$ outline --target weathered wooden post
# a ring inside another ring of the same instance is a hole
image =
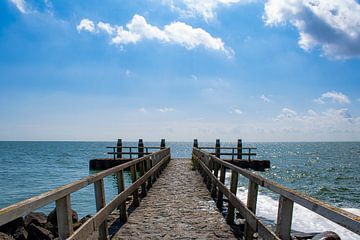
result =
[[[122,150],[122,139],[118,139],[117,142],[117,158],[122,158],[122,152],[121,154]]]
[[[136,168],[136,164],[135,164],[130,167],[131,171],[131,175],[132,183],[136,182],[137,178]],[[133,193],[133,203],[135,207],[139,206],[140,202],[139,203],[138,189],[135,189]]]
[[[106,206],[105,196],[104,181],[102,178],[94,183],[95,194],[96,206],[96,210],[98,211],[102,209],[102,208]],[[107,223],[106,220],[99,226],[99,239],[103,240],[106,239],[107,239],[108,233]]]
[[[249,180],[248,192],[247,203],[247,208],[255,214],[256,213],[256,209],[258,192],[258,185],[254,182],[251,180]],[[252,240],[255,232],[254,229],[253,230],[247,222],[246,221],[245,230],[245,239],[247,239]]]
[[[216,139],[215,150],[215,155],[216,157],[220,158],[220,139]]]
[[[143,157],[144,155],[144,146],[143,139],[139,139],[138,144],[138,158]]]
[[[160,149],[164,149],[166,146],[165,139],[161,139]]]
[[[291,238],[291,234],[290,236],[291,230],[292,219],[293,209],[293,201],[281,195],[280,194],[278,212],[276,230],[276,234],[282,239],[286,240],[290,240]]]
[[[124,178],[123,171],[124,170],[120,170],[120,171],[116,173],[117,180],[118,194],[125,190]],[[127,220],[126,202],[126,201],[122,202],[118,208],[118,209],[120,213],[120,220],[124,222],[128,221]]]
[[[196,139],[194,139],[193,147],[196,148],[198,148],[198,140]]]
[[[58,227],[59,239],[63,240],[68,238],[73,232],[72,219],[72,212],[71,207],[70,194],[69,194],[64,197],[57,200],[56,201],[56,211]]]
[[[240,139],[238,139],[237,148],[237,159],[242,159],[242,140]]]
[[[145,173],[145,162],[147,160],[143,160],[145,161],[142,161],[139,163],[140,169],[140,177],[142,177]],[[141,197],[145,197],[147,195],[146,182],[146,180],[141,186]]]
[[[221,211],[223,207],[223,194],[220,189],[218,189],[217,198],[217,206]],[[222,165],[221,164],[220,175],[220,179],[219,179],[222,184],[226,183],[225,182],[226,171],[226,167]]]
[[[238,178],[238,174],[236,171],[232,170],[231,171],[231,179],[230,186],[230,190],[236,197],[237,190]],[[229,197],[228,209],[228,213],[226,219],[226,220],[228,224],[232,224],[234,223],[235,209],[231,202]]]

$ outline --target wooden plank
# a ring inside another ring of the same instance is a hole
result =
[[[69,240],[87,240],[98,239],[98,236],[95,236],[95,233],[94,218],[89,218],[85,223],[80,226],[80,228],[75,231],[68,239]]]
[[[256,209],[258,192],[258,185],[252,181],[250,179],[249,181],[248,191],[247,204],[247,208],[252,212],[255,214],[256,213]],[[256,231],[256,229],[252,229],[250,225],[247,222],[245,225],[245,239],[253,239],[253,236]]]
[[[57,223],[58,227],[59,239],[63,240],[70,236],[73,232],[72,215],[71,204],[70,195],[66,195],[66,196],[57,200],[56,201],[56,205]]]
[[[279,201],[278,213],[277,220],[276,233],[281,239],[286,240],[290,240],[291,238],[291,234],[290,236],[291,230],[292,219],[293,211],[293,201],[283,196],[280,196]]]
[[[104,181],[102,178],[94,183],[95,197],[96,203],[96,207],[97,211],[99,211],[104,207],[106,206],[105,195],[104,185]],[[99,240],[109,239],[108,238],[108,233],[107,222],[105,221],[103,221],[99,227]]]
[[[121,171],[117,172],[116,177],[117,175],[117,179],[118,193],[119,194],[125,190],[124,176],[123,171],[122,169]],[[126,222],[128,218],[127,213],[126,207],[126,203],[124,200],[123,202],[119,204],[118,208],[120,213],[120,220],[124,222]]]
[[[142,198],[146,197],[147,193],[146,182],[144,182],[141,186],[141,197],[144,197]],[[140,163],[139,162],[140,168],[140,176],[143,176],[145,173],[145,161],[144,161]]]
[[[236,196],[238,181],[238,173],[235,171],[231,171],[231,172],[230,191]],[[226,218],[226,220],[228,224],[234,224],[235,210],[234,206],[230,201],[228,207],[228,212]]]

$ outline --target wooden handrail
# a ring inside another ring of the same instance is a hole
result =
[[[282,239],[289,239],[290,237],[293,204],[294,202],[346,228],[355,233],[360,235],[360,217],[349,212],[333,206],[294,190],[286,187],[257,175],[247,170],[243,169],[214,156],[207,152],[193,147],[193,157],[199,160],[199,164],[211,180],[225,196],[228,196],[230,203],[234,205],[247,220],[247,224],[249,224],[256,233],[257,230],[261,237],[261,235],[258,228],[254,228],[253,218],[249,216],[249,212],[254,212],[243,204],[236,196],[236,194],[231,193],[224,185],[212,172],[211,165],[217,164],[221,166],[222,169],[230,169],[233,173],[240,174],[249,179],[249,197],[253,196],[257,196],[257,186],[262,186],[280,195],[279,204],[279,210],[277,222],[277,235]],[[256,201],[256,197],[252,199],[248,199],[248,203],[252,209],[256,208],[256,203],[249,204],[249,201]]]
[[[96,202],[98,213],[90,220],[94,222],[94,217],[98,216],[101,211],[112,208],[108,206],[115,201],[113,200],[106,206],[103,198],[104,198],[103,178],[112,174],[121,172],[127,168],[136,166],[138,164],[144,164],[145,168],[142,177],[125,190],[120,193],[116,198],[116,203],[120,203],[114,208],[118,207],[123,200],[132,193],[151,176],[159,171],[170,158],[170,148],[166,148],[154,153],[131,161],[100,172],[96,174],[90,175],[82,179],[33,197],[1,209],[0,210],[0,226],[27,214],[52,202],[56,202],[56,207],[60,214],[57,214],[58,221],[59,235],[60,239],[64,239],[68,237],[72,234],[72,221],[68,221],[68,218],[62,213],[69,214],[71,220],[71,211],[67,211],[71,209],[70,194],[79,190],[93,183],[95,184],[95,190]],[[104,223],[103,228],[93,228],[98,230],[101,237],[106,236],[106,232],[101,232],[106,229],[106,221],[99,222],[98,217],[97,217],[96,223],[98,223],[97,227]]]

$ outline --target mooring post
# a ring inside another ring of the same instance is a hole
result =
[[[255,214],[256,213],[256,209],[258,192],[258,184],[251,180],[249,180],[248,191],[247,204],[247,208]],[[245,239],[253,239],[253,236],[256,230],[257,229],[252,229],[248,223],[246,223],[245,226]]]
[[[143,157],[144,155],[144,146],[143,139],[139,139],[138,144],[138,158]]]
[[[236,171],[232,170],[231,171],[231,178],[230,187],[230,191],[236,196],[237,191],[238,179],[238,174]],[[228,224],[232,224],[234,223],[235,209],[233,205],[230,201],[230,197],[229,199],[228,208],[228,213],[226,219],[226,220]]]
[[[242,159],[242,140],[240,139],[238,139],[237,148],[237,159]]]
[[[215,155],[216,157],[220,158],[220,139],[216,139],[215,150]]]
[[[164,149],[166,146],[165,139],[161,139],[160,148],[160,149]]]
[[[124,170],[120,170],[120,171],[116,173],[117,180],[118,194],[125,190],[124,176],[123,171]],[[127,201],[123,201],[118,208],[118,209],[120,213],[120,220],[124,222],[128,221],[127,220],[126,202]]]
[[[121,154],[122,150],[122,139],[118,139],[117,142],[117,158],[122,158],[122,152]]]
[[[194,139],[193,147],[196,148],[198,148],[198,139]]]

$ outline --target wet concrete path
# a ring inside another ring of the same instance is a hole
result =
[[[129,216],[128,220],[113,237],[112,239],[236,239],[233,234],[232,230],[216,207],[216,205],[206,187],[200,174],[196,171],[191,170],[191,159],[172,159],[158,180],[155,182],[145,198],[141,201],[140,206]]]

